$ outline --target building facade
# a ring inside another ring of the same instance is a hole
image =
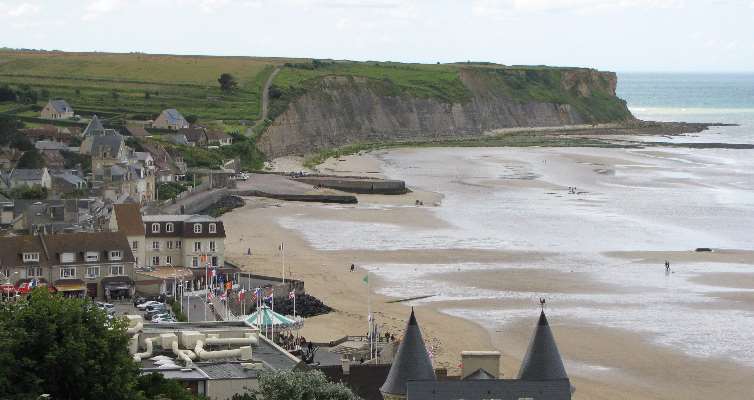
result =
[[[120,232],[126,235],[127,240],[133,254],[136,267],[141,268],[146,267],[146,247],[144,225],[140,211],[140,205],[136,204],[115,204],[109,222],[109,229],[114,232]]]
[[[207,263],[211,267],[222,267],[224,263],[224,245],[225,233],[223,224],[221,220],[204,215],[146,215],[141,217],[144,223],[146,248],[146,266],[166,266],[185,267],[196,271],[197,276],[202,275]]]
[[[0,274],[4,280],[17,285],[33,280],[53,287],[59,292],[67,296],[87,296],[92,298],[108,300],[116,298],[130,298],[134,292],[134,260],[125,235],[118,232],[99,232],[95,233],[75,233],[48,235],[26,235],[3,238],[0,242]]]
[[[47,119],[52,119],[56,120],[63,119],[69,119],[74,117],[74,111],[72,107],[64,100],[49,100],[41,112],[41,117]]]

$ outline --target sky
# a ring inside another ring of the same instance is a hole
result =
[[[590,67],[621,72],[754,72],[754,0],[65,0],[0,0],[0,47],[58,50],[254,56],[273,56],[433,63],[474,60],[494,62],[509,65],[549,65]]]

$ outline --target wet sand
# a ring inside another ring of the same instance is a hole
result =
[[[537,295],[541,293],[554,300],[549,319],[576,391],[574,399],[705,399],[716,398],[747,399],[754,390],[754,368],[721,356],[692,356],[676,347],[656,342],[654,332],[597,324],[568,310],[575,307],[599,315],[634,311],[643,297],[664,295],[662,283],[643,287],[643,282],[604,282],[588,270],[558,266],[562,249],[541,250],[474,248],[335,248],[324,250],[312,244],[317,238],[305,235],[293,222],[316,221],[400,226],[403,232],[455,229],[434,211],[444,200],[444,194],[422,190],[402,196],[359,196],[359,206],[326,206],[247,198],[247,205],[223,216],[227,232],[226,255],[254,273],[281,275],[281,258],[277,246],[284,241],[289,275],[306,281],[307,291],[336,309],[332,314],[308,319],[303,333],[306,338],[327,341],[348,334],[362,334],[367,330],[366,287],[361,280],[370,268],[375,317],[385,329],[399,335],[408,313],[407,304],[385,302],[391,298],[378,293],[410,293],[413,287],[401,287],[389,278],[389,268],[410,268],[425,284],[422,290],[436,289],[444,297],[412,302],[425,335],[434,350],[434,365],[457,372],[460,351],[498,349],[503,353],[503,370],[506,377],[515,376],[538,315]],[[713,299],[715,303],[700,302],[683,305],[708,312],[741,310],[741,318],[753,318],[743,310],[753,310],[754,273],[724,270],[715,273],[716,265],[754,265],[754,251],[728,249],[706,254],[673,249],[659,250],[650,245],[646,250],[616,250],[599,252],[619,274],[626,274],[626,268],[637,268],[639,275],[653,274],[666,259],[680,272],[665,279],[691,284],[707,285],[711,288],[697,297]],[[581,181],[599,180],[604,171],[620,171],[622,165],[636,165],[640,168],[658,168],[618,152],[581,154],[555,149],[543,149],[550,163],[556,163],[554,155],[562,156],[562,175],[579,176]],[[390,167],[377,153],[329,160],[321,168],[322,172],[348,174],[368,173],[389,175]],[[541,189],[570,202],[564,191],[568,185],[553,185],[534,176],[522,180],[457,179],[473,185],[503,190]],[[479,293],[498,292],[512,294],[456,300],[451,288],[471,288]],[[680,184],[677,176],[642,184],[659,188]],[[478,324],[469,321],[478,315],[480,320],[509,314],[516,317],[503,323],[496,321]],[[710,271],[684,272],[684,265],[710,264]],[[670,153],[655,151],[652,157],[672,157]],[[354,274],[347,271],[352,261],[360,268]],[[423,199],[426,207],[412,207],[416,199]],[[617,299],[614,304],[600,300],[602,295]],[[601,203],[601,198],[588,198],[583,200]],[[248,246],[254,251],[251,257],[245,255]],[[467,271],[469,263],[480,265]],[[662,272],[660,266],[657,279],[661,282]],[[710,342],[722,339],[709,336]]]

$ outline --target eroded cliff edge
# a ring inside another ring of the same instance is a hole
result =
[[[290,100],[258,140],[258,148],[270,158],[295,154],[301,155],[355,143],[453,139],[479,136],[496,129],[524,127],[535,127],[623,122],[633,119],[624,101],[615,96],[617,77],[615,73],[578,68],[516,67],[458,67],[459,88],[452,96],[434,95],[410,90],[412,83],[434,89],[429,79],[397,83],[388,78],[379,79],[351,74],[328,73],[308,79]]]

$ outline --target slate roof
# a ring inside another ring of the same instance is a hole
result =
[[[137,204],[114,204],[113,216],[117,221],[119,231],[124,232],[127,236],[144,235],[144,226],[140,211],[140,206]]]
[[[167,123],[172,125],[177,124],[181,124],[186,123],[186,121],[182,114],[175,109],[167,109],[162,111],[161,116],[165,116]]]
[[[126,128],[126,132],[130,135],[134,137],[146,137],[151,135],[144,127],[140,126],[127,126]]]
[[[124,138],[120,135],[117,134],[113,135],[99,135],[93,138],[91,152],[93,156],[101,156],[106,150],[109,154],[109,158],[116,158],[120,149],[124,144]]]
[[[84,179],[79,176],[67,171],[62,172],[53,174],[53,177],[63,180],[73,185],[81,185],[87,183]]]
[[[0,241],[0,265],[5,266],[16,266],[23,265],[22,254],[25,252],[36,252],[40,253],[40,264],[45,265],[46,261],[43,247],[38,237],[29,235],[25,235],[21,236],[15,236],[3,237]]]
[[[188,128],[182,128],[177,131],[178,134],[184,134],[188,142],[193,143],[197,143],[206,141],[206,130],[201,127],[192,127]]]
[[[13,169],[10,175],[10,180],[15,181],[30,181],[41,180],[44,174],[44,169]]]
[[[508,379],[495,379],[491,380],[429,381],[410,381],[407,385],[407,400],[458,400],[517,399],[571,400],[570,380],[566,379],[547,381],[528,381]]]
[[[231,136],[223,132],[219,131],[207,131],[206,136],[209,141],[219,141],[223,139],[227,139],[232,137]]]
[[[90,122],[87,126],[84,131],[84,136],[93,136],[100,135],[104,134],[105,130],[104,126],[102,124],[97,116],[98,115],[94,115]]]
[[[474,372],[462,379],[465,380],[492,380],[497,379],[499,378],[491,374],[484,369],[483,368],[479,368]]]
[[[72,112],[73,110],[71,106],[64,100],[50,100],[49,103],[55,110],[56,111],[60,113]]]
[[[425,380],[434,381],[436,378],[428,353],[424,344],[423,338],[412,308],[411,314],[403,337],[398,349],[388,376],[385,382],[379,390],[383,393],[397,395],[406,395],[406,382],[414,380]]]
[[[391,366],[390,364],[351,364],[349,374],[344,376],[341,365],[334,365],[320,366],[316,368],[324,373],[330,382],[340,382],[346,385],[363,400],[382,400],[383,398],[379,390],[380,386],[385,382]]]
[[[203,238],[211,237],[224,238],[225,234],[223,221],[206,215],[145,215],[141,218],[146,225],[146,237],[181,237],[188,238],[192,237]],[[193,233],[193,223],[202,223],[202,233]],[[216,223],[216,233],[209,233],[209,223]],[[152,223],[160,223],[159,232],[152,232]],[[166,232],[166,223],[173,223],[173,232]]]
[[[565,369],[551,330],[544,312],[542,311],[527,351],[518,374],[518,379],[530,381],[542,381],[564,379],[568,379]]]
[[[109,262],[107,252],[113,250],[120,250],[122,254],[122,260],[117,262],[135,262],[126,236],[120,232],[83,232],[81,233],[74,233],[51,235],[46,235],[43,239],[46,245],[51,264],[55,264],[59,263],[60,254],[67,252],[75,252],[75,263],[85,263],[84,254],[88,251],[93,251],[100,252],[100,262]]]

